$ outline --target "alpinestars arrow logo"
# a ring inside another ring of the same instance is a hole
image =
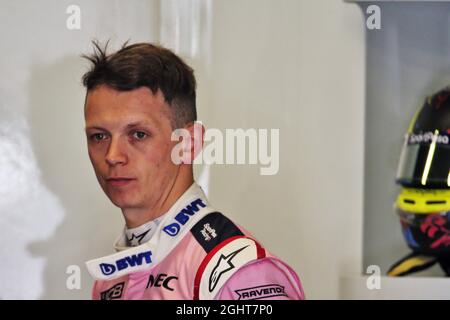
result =
[[[232,259],[240,252],[249,246],[249,245],[246,246],[239,249],[238,249],[231,253],[226,256],[225,257],[222,253],[216,265],[213,269],[209,280],[209,291],[211,292],[214,290],[218,283],[222,275],[231,270],[235,267],[232,262]]]
[[[136,246],[141,244],[141,242],[151,229],[150,229],[145,232],[137,236],[133,233],[131,238],[129,240],[127,237],[127,239],[132,246]]]

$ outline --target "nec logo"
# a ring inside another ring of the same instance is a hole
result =
[[[178,213],[175,217],[176,222],[173,223],[165,227],[164,227],[163,231],[167,233],[170,236],[176,236],[179,232],[181,228],[181,225],[185,225],[188,221],[190,216],[194,215],[194,214],[200,210],[200,206],[202,208],[206,207],[206,206],[200,198],[192,202]]]
[[[150,275],[148,281],[146,288],[147,289],[150,287],[162,287],[168,290],[173,291],[174,291],[174,288],[170,286],[170,282],[173,280],[178,280],[178,277],[173,276],[169,276],[166,274],[158,274],[155,279],[155,275]]]
[[[141,265],[145,262],[147,264],[152,262],[151,258],[152,252],[148,251],[133,255],[117,260],[114,264],[101,263],[99,266],[102,273],[107,276],[112,274],[117,271],[123,270],[127,268]]]

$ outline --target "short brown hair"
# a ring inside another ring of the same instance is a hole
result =
[[[106,85],[116,90],[127,91],[147,86],[155,95],[159,88],[164,96],[165,100],[171,108],[171,123],[173,129],[180,128],[197,120],[196,105],[196,82],[193,70],[179,57],[171,51],[161,46],[149,43],[138,43],[130,45],[124,44],[121,49],[114,53],[107,54],[108,41],[103,48],[98,42],[94,40],[94,54],[81,56],[92,62],[91,69],[83,75],[82,81],[88,92],[101,85]]]

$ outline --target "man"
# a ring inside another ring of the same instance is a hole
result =
[[[117,253],[87,262],[88,270],[96,280],[93,291],[93,299],[303,299],[304,295],[298,276],[289,266],[269,253],[246,231],[212,208],[200,187],[194,182],[192,162],[185,159],[194,159],[203,144],[204,128],[196,122],[196,82],[192,69],[170,50],[146,42],[125,46],[117,52],[109,55],[96,43],[93,56],[86,56],[92,63],[92,67],[82,78],[87,91],[85,106],[86,131],[89,155],[101,187],[112,202],[121,209],[125,220],[125,228],[115,244]],[[180,127],[188,131],[189,138],[184,137],[181,141],[171,141],[172,132]],[[179,143],[182,162],[173,159],[172,152]]]

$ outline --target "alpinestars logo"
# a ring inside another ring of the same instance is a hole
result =
[[[141,234],[136,236],[133,232],[131,239],[130,237],[130,239],[127,238],[127,239],[132,246],[140,245],[141,243],[141,242],[151,229],[148,230]]]
[[[125,257],[116,261],[115,264],[101,263],[99,266],[102,273],[107,276],[121,270],[127,269],[127,268],[141,265],[145,262],[146,264],[150,264],[152,262],[151,258],[152,252],[148,251],[137,254]]]
[[[126,283],[122,282],[115,285],[109,289],[105,291],[101,292],[100,296],[101,300],[110,300],[117,299],[121,298],[125,284]]]
[[[204,224],[203,229],[200,231],[203,236],[205,240],[205,241],[209,241],[213,238],[216,238],[217,236],[216,230],[211,227],[209,223],[205,223],[207,224]]]
[[[225,257],[222,253],[216,265],[213,269],[211,273],[211,275],[209,279],[209,291],[211,292],[214,290],[223,274],[224,274],[231,270],[235,267],[232,262],[233,258],[239,253],[249,246],[248,245],[239,249],[238,249],[231,253],[226,256]]]

